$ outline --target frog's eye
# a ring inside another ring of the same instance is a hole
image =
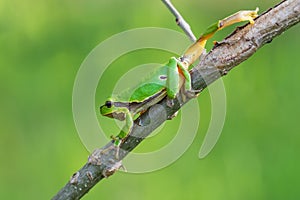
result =
[[[112,106],[112,102],[111,101],[107,101],[106,100],[105,105],[107,108],[111,108]]]

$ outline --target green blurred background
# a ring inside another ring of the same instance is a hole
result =
[[[0,82],[1,93],[0,104],[1,113],[0,136],[1,157],[0,184],[0,199],[49,199],[68,181],[71,174],[80,168],[86,161],[88,154],[76,131],[72,114],[72,90],[77,71],[85,58],[96,45],[112,35],[132,28],[153,26],[168,28],[180,31],[174,22],[174,18],[159,0],[153,1],[114,0],[108,1],[90,0],[86,1],[56,0],[49,1],[17,0],[1,0],[0,5]],[[210,103],[209,94],[206,90],[199,98],[201,113],[200,130],[192,145],[179,160],[164,169],[146,174],[128,174],[120,172],[94,187],[83,199],[213,199],[297,199],[300,195],[300,160],[300,138],[299,134],[300,96],[298,83],[300,71],[299,64],[299,33],[300,29],[299,25],[292,28],[261,49],[256,54],[236,68],[223,79],[226,87],[227,101],[227,114],[224,128],[220,139],[211,154],[203,160],[198,160],[198,152],[210,119]],[[277,3],[275,0],[259,1],[216,0],[206,1],[193,0],[187,1],[172,1],[185,17],[197,35],[209,24],[240,9],[253,9],[258,6],[262,12]],[[128,55],[127,59],[116,61],[115,65],[125,66],[129,69],[139,63],[152,62],[165,63],[172,54],[146,50]],[[103,94],[97,92],[95,110],[102,103],[117,80],[106,78],[105,82],[97,87],[105,87]],[[106,77],[120,77],[125,71],[112,66],[112,70],[107,72]],[[178,127],[176,119],[166,124],[169,132]],[[216,36],[215,40],[220,40],[233,30],[229,28]],[[138,150],[143,151],[143,146],[157,145],[154,141],[142,143]]]

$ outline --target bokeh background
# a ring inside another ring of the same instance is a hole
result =
[[[84,164],[89,153],[81,142],[75,127],[72,114],[72,90],[77,71],[85,58],[96,45],[112,35],[129,29],[148,26],[169,28],[180,31],[174,22],[174,18],[159,0],[154,1],[112,0],[108,1],[90,0],[86,1],[54,0],[50,1],[16,0],[0,0],[0,86],[1,90],[0,107],[1,111],[0,120],[0,199],[50,199],[68,181],[70,176]],[[299,25],[292,28],[261,49],[249,59],[233,70],[224,79],[227,97],[227,116],[221,137],[213,151],[203,160],[198,159],[198,152],[210,119],[210,101],[209,94],[206,90],[199,98],[201,113],[200,129],[193,143],[183,156],[173,164],[161,170],[144,174],[128,174],[120,172],[94,187],[83,199],[206,199],[214,200],[225,199],[297,199],[300,195],[300,175],[299,170],[300,138],[299,134],[300,96],[298,83],[300,71],[299,62]],[[190,24],[194,32],[198,35],[211,23],[240,9],[253,9],[258,6],[262,12],[277,3],[275,0],[227,1],[216,0],[208,1],[184,1],[174,0],[173,2]],[[165,63],[171,55],[167,52],[145,50],[132,53],[117,60],[106,73],[99,87],[96,97],[95,113],[98,107],[105,99],[119,77],[133,66],[142,63],[152,62]],[[156,141],[165,141],[161,139],[145,141],[137,151],[158,146]],[[166,135],[170,135],[178,126],[178,119],[164,125],[168,128]],[[220,40],[234,29],[230,28],[216,35],[215,40]],[[109,119],[103,119],[99,115],[99,121],[104,120],[109,123]],[[115,125],[113,133],[118,133]]]

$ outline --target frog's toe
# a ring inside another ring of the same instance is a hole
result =
[[[102,156],[108,153],[108,151],[112,149],[113,147],[114,146],[110,146],[106,148],[103,148],[95,149],[92,154],[88,157],[88,163],[95,165],[100,165],[102,164],[101,160]]]
[[[167,120],[168,118],[168,120],[172,120],[173,118],[177,116],[178,112],[179,111],[176,112],[170,116],[168,116]]]
[[[185,91],[185,93],[187,96],[187,97],[191,98],[195,98],[199,96],[199,93],[203,90],[197,90],[191,89],[193,90],[189,90]]]
[[[173,107],[174,105],[174,99],[167,98],[167,106],[169,107]]]

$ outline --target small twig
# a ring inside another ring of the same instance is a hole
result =
[[[183,30],[193,43],[194,42],[197,40],[197,39],[193,33],[189,25],[184,19],[181,15],[173,5],[170,0],[162,0],[162,1],[167,7],[176,18],[176,22],[179,27]]]

